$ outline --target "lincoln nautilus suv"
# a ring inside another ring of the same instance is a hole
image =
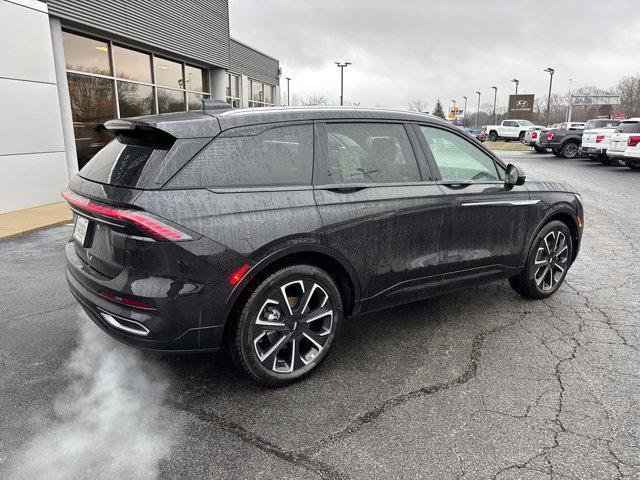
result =
[[[172,352],[214,351],[226,347],[238,368],[261,384],[281,386],[308,376],[327,357],[345,318],[428,298],[504,278],[520,295],[541,300],[560,288],[579,250],[583,229],[583,209],[579,195],[569,186],[552,181],[525,182],[525,174],[514,165],[506,165],[478,141],[445,122],[425,114],[365,108],[272,108],[232,109],[222,102],[210,101],[202,110],[108,121],[105,126],[116,136],[73,178],[63,196],[74,213],[74,229],[66,248],[66,275],[71,292],[90,317],[104,332],[133,347]]]

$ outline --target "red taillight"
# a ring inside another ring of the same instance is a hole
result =
[[[149,310],[153,310],[153,307],[141,301],[134,299],[126,297],[121,296],[107,290],[102,290],[98,293],[102,296],[108,299],[127,306],[140,309]]]
[[[637,146],[640,142],[640,136],[630,136],[628,139],[627,145],[631,147],[633,147]]]
[[[595,143],[599,143],[603,141],[605,137],[603,136],[605,135],[597,135],[595,141]]]
[[[158,220],[143,212],[107,206],[92,201],[79,196],[69,191],[64,191],[62,194],[63,198],[72,206],[79,209],[108,218],[127,222],[150,234],[154,237],[163,240],[171,240],[175,241],[186,240],[191,240],[190,236]]]
[[[245,274],[249,271],[251,265],[245,264],[237,270],[232,273],[229,279],[229,284],[234,285],[241,281]]]
[[[538,135],[538,133],[534,131],[533,133],[532,131],[532,139],[536,139]]]
[[[553,139],[554,135],[554,133],[549,132],[547,135],[547,140],[549,141]]]

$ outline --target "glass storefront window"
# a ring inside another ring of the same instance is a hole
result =
[[[114,45],[113,52],[116,75],[118,78],[146,83],[152,83],[151,66],[151,55]]]
[[[203,99],[207,99],[211,96],[202,94],[192,93],[188,93],[188,110],[202,110],[202,103]]]
[[[93,156],[113,138],[112,134],[104,128],[103,123],[108,120],[116,118],[116,112],[114,94],[114,80],[92,76],[68,73],[68,83],[79,168],[83,167]]]
[[[233,74],[227,74],[226,99],[227,102],[235,108],[240,108],[240,76]]]
[[[155,57],[155,83],[159,85],[179,89],[184,89],[184,81],[182,73],[182,64],[180,63],[164,59],[159,57]]]
[[[102,75],[111,76],[111,67],[109,55],[109,44],[103,41],[77,35],[64,31],[62,35],[66,67],[69,70],[79,71]]]
[[[273,86],[267,85],[265,85],[264,90],[264,102],[268,104],[273,104]]]
[[[118,81],[117,84],[119,108],[121,118],[154,114],[155,110],[154,91],[153,87],[130,82]]]
[[[258,102],[263,102],[264,89],[264,85],[262,83],[254,82],[256,81],[251,81],[251,99]]]
[[[165,113],[185,111],[185,102],[184,91],[161,88],[157,88],[158,104],[158,109],[159,113]]]
[[[203,69],[187,65],[185,65],[185,79],[186,89],[190,91],[203,92],[209,92],[207,71]]]
[[[272,85],[266,84],[252,80],[250,80],[250,96],[249,107],[274,106],[275,92],[275,87]]]

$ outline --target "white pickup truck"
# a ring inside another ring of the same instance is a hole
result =
[[[484,127],[488,141],[496,141],[502,139],[509,139],[507,140],[516,139],[522,141],[526,131],[538,128],[541,129],[544,127],[534,125],[533,123],[527,120],[503,120],[500,125],[489,125]]]
[[[581,144],[580,153],[584,156],[600,160],[604,164],[610,164],[614,161],[606,155],[610,142],[610,138],[620,123],[620,120],[614,119],[592,119],[587,122],[584,128]]]

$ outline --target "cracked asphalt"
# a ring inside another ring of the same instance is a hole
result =
[[[162,478],[264,478],[607,479],[640,477],[640,211],[637,207],[640,172],[579,159],[567,160],[550,156],[505,151],[501,156],[523,168],[529,177],[569,182],[583,194],[586,228],[581,252],[559,293],[544,301],[531,301],[518,296],[502,281],[468,291],[348,320],[326,363],[309,379],[284,389],[263,389],[242,377],[223,355],[166,356],[136,352],[145,364],[162,371],[170,384],[157,418],[172,446],[161,453],[154,476]],[[17,476],[13,461],[43,429],[44,419],[57,416],[52,406],[71,382],[67,364],[78,343],[78,324],[84,321],[64,282],[62,246],[71,233],[69,225],[0,243],[0,477]],[[127,426],[135,436],[137,424]]]

